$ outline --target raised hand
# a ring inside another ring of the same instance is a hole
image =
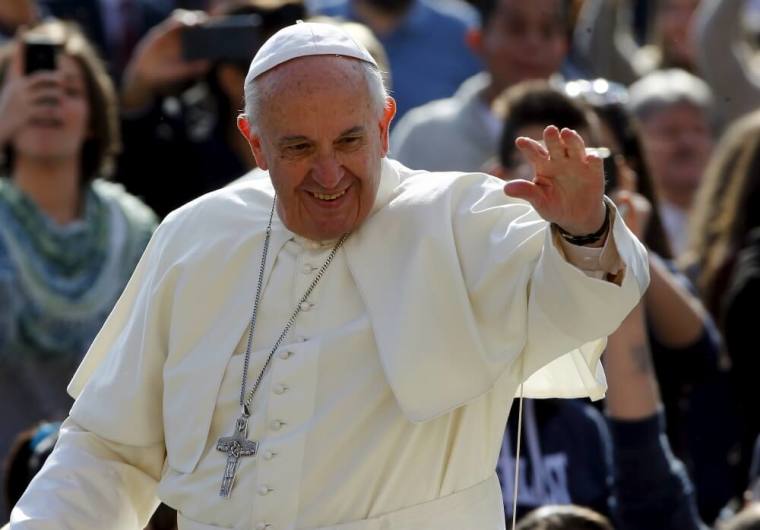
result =
[[[516,140],[516,144],[534,168],[534,177],[532,181],[514,180],[507,183],[504,188],[505,194],[529,201],[542,218],[559,226],[572,235],[583,235],[595,232],[603,225],[606,211],[603,201],[604,177],[602,160],[596,156],[586,154],[585,145],[579,134],[569,129],[558,130],[555,126],[549,126],[544,131],[544,144],[522,136]]]
[[[26,76],[23,74],[24,43],[19,41],[12,44],[13,49],[10,63],[0,90],[0,146],[5,145],[17,131],[33,118],[46,118],[57,112],[58,106],[52,103],[59,101],[62,96],[62,74],[58,71],[38,71]]]
[[[169,90],[177,84],[203,75],[209,68],[209,61],[185,61],[182,54],[181,34],[184,28],[199,24],[207,18],[204,13],[184,10],[175,10],[167,19],[152,29],[139,43],[132,58],[125,70],[122,93],[122,105],[127,110],[138,108],[150,103],[155,95]]]

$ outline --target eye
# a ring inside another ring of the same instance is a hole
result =
[[[82,88],[72,85],[67,86],[63,86],[63,90],[66,96],[76,98],[83,96],[84,92]]]
[[[363,139],[361,136],[348,136],[350,137],[345,137],[338,140],[338,145],[343,148],[349,148],[347,149],[359,147],[362,143]]]
[[[300,143],[285,147],[285,152],[292,154],[297,154],[306,152],[309,148],[309,144],[305,143]]]

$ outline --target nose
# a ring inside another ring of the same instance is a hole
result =
[[[343,180],[344,170],[342,166],[332,152],[318,157],[314,162],[312,170],[312,177],[323,189],[330,190],[336,187]]]

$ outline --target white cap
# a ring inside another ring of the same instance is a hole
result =
[[[318,55],[336,55],[349,57],[364,61],[376,66],[376,62],[365,48],[359,44],[345,31],[336,25],[321,23],[300,22],[284,28],[277,32],[262,45],[251,62],[246,79],[246,85],[253,79],[281,64],[299,57]]]

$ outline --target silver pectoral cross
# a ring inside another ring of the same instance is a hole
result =
[[[227,454],[227,459],[220,491],[220,496],[224,498],[229,498],[233,487],[237,468],[241,457],[252,456],[256,455],[258,447],[258,442],[247,440],[247,419],[244,415],[236,420],[235,432],[233,436],[219,438],[216,449]]]

